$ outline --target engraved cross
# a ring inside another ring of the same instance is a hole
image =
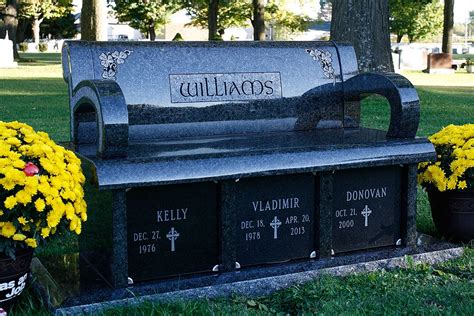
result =
[[[166,236],[171,242],[171,251],[174,252],[175,250],[175,241],[180,235],[174,228],[173,226],[171,229],[171,230]]]
[[[278,229],[281,225],[282,224],[280,220],[279,221],[276,215],[273,220],[270,224],[270,225],[274,230],[274,239],[277,239],[278,237]]]
[[[365,220],[365,227],[369,226],[368,225],[368,217],[372,212],[368,206],[369,205],[365,205],[365,207],[361,213],[364,216]]]

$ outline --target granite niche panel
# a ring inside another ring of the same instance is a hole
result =
[[[235,229],[236,261],[242,266],[288,261],[293,259],[308,258],[315,249],[314,212],[315,201],[314,192],[314,177],[311,173],[301,175],[292,175],[242,179],[235,183],[235,198],[236,204],[234,210],[236,214]]]
[[[218,264],[218,245],[216,184],[212,183],[172,185],[130,189],[127,193],[128,266],[129,276],[133,282],[191,273],[211,271],[214,266]]]
[[[396,244],[401,235],[401,225],[400,221],[401,211],[401,181],[402,169],[398,166],[387,166],[383,167],[343,170],[335,173],[334,180],[333,229],[332,245],[335,253],[392,245]]]

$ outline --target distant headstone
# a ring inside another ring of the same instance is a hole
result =
[[[0,39],[0,68],[14,68],[18,67],[18,63],[14,61],[13,54],[13,42],[9,39],[8,32],[8,30],[5,37],[5,39]]]
[[[450,74],[454,73],[454,69],[452,67],[452,55],[447,53],[432,53],[427,56],[427,60],[428,66],[427,71],[428,73],[443,74]]]
[[[400,68],[400,54],[398,53],[392,53],[392,58],[394,67],[394,71],[397,72],[399,72]]]
[[[422,70],[427,68],[426,58],[427,54],[428,54],[426,50],[422,49],[406,47],[402,47],[400,54],[400,69],[405,70]]]

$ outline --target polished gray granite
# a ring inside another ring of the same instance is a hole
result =
[[[129,144],[126,159],[95,159],[95,146],[89,145],[77,146],[77,151],[93,163],[97,174],[99,187],[103,189],[215,180],[273,174],[282,174],[311,172],[373,166],[406,164],[435,159],[433,145],[424,138],[406,139],[387,139],[385,131],[363,128],[329,129],[306,131],[207,137],[138,141]]]

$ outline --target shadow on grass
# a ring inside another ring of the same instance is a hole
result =
[[[61,63],[61,54],[59,53],[20,53],[20,60],[18,60],[19,64],[23,66],[41,66],[48,65],[57,64]]]

